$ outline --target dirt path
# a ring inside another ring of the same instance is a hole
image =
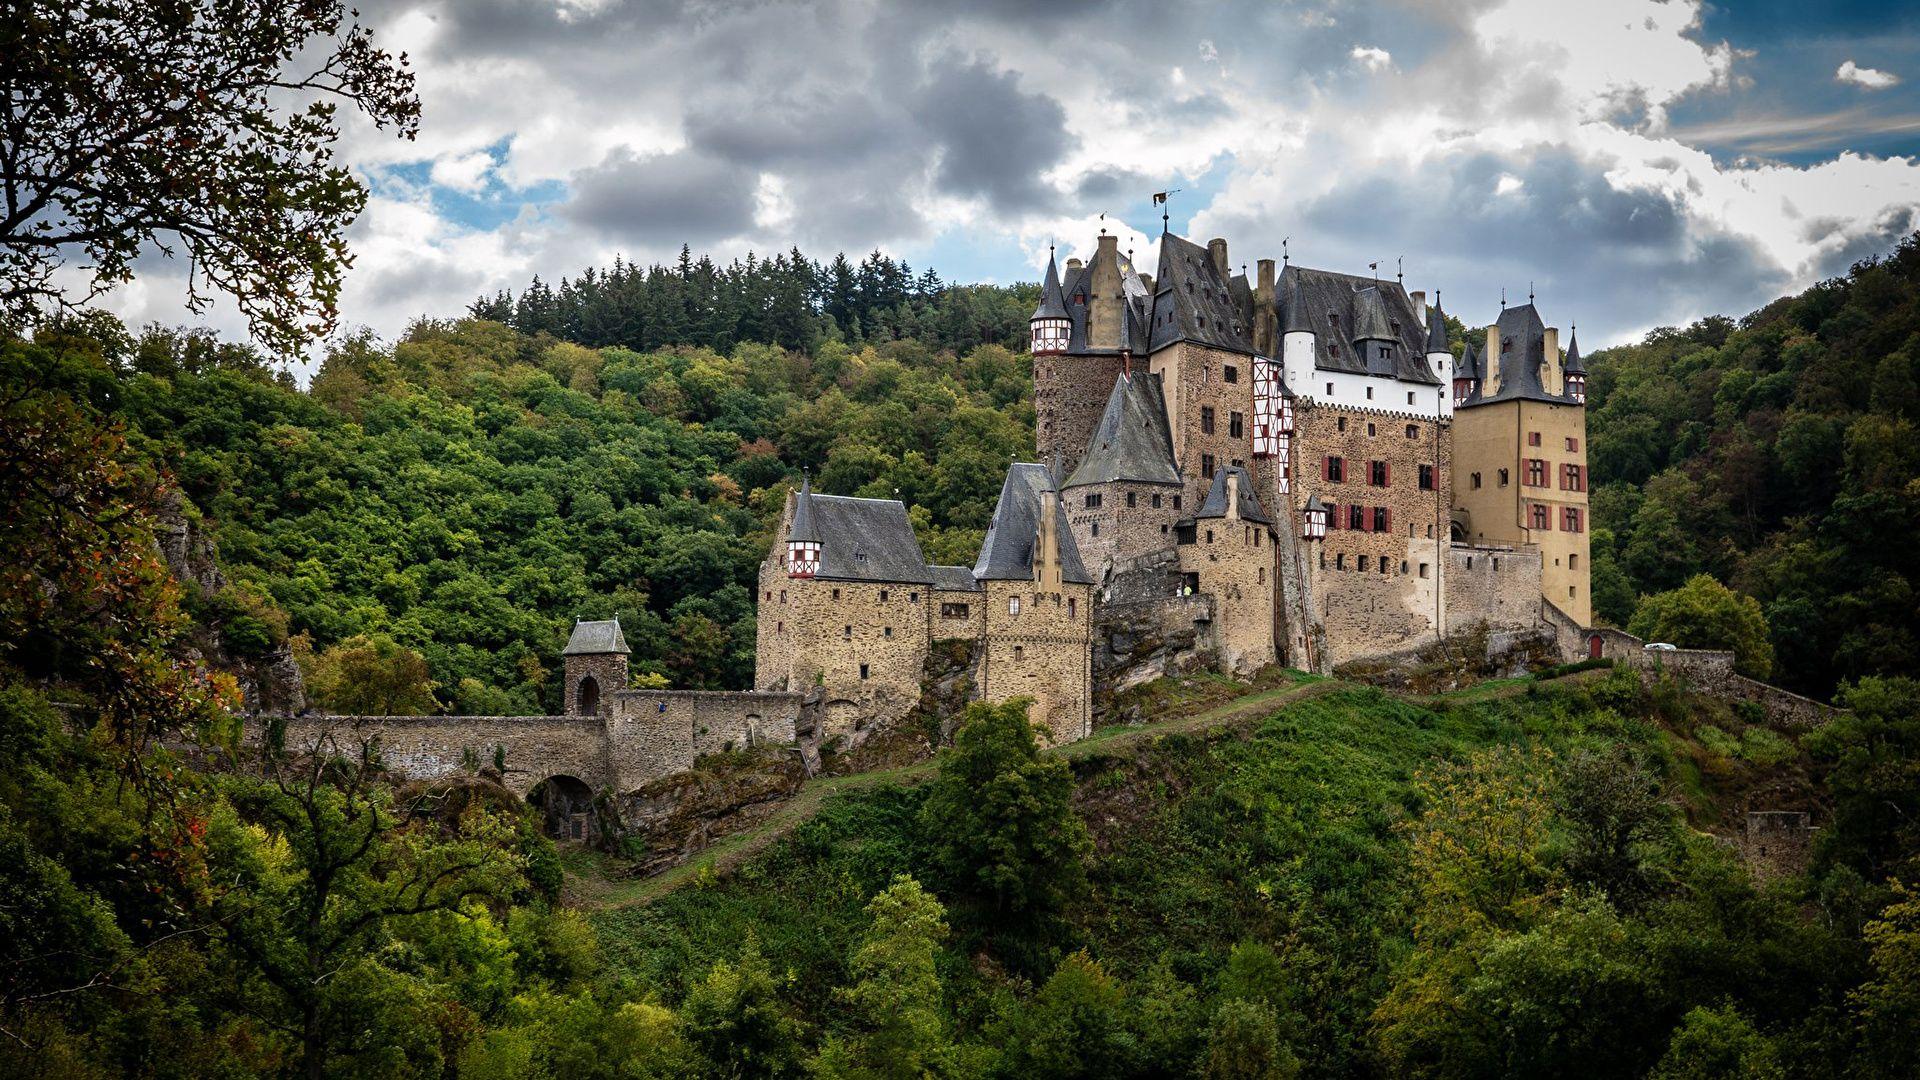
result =
[[[590,910],[642,905],[691,881],[722,876],[814,816],[828,797],[880,785],[913,785],[932,778],[938,767],[931,760],[895,769],[815,779],[767,819],[752,827],[722,838],[686,862],[647,878],[610,882],[593,882],[570,874],[567,885],[572,905]],[[1047,752],[1070,760],[1107,752],[1165,736],[1262,720],[1284,706],[1351,684],[1315,676],[1288,686],[1254,693],[1189,716],[1140,726],[1119,725],[1099,730],[1088,738]]]

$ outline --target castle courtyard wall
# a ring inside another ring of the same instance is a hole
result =
[[[1185,507],[1181,485],[1117,482],[1072,487],[1062,492],[1068,523],[1083,564],[1097,579],[1113,561],[1131,559],[1173,544],[1172,524],[1195,507]],[[1089,495],[1098,497],[1098,507],[1087,506]]]
[[[1541,617],[1541,553],[1537,548],[1488,545],[1450,544],[1448,554],[1447,628],[1450,635],[1483,623],[1494,629],[1521,629],[1539,626]]]
[[[984,648],[980,669],[979,698],[993,704],[1024,697],[1034,700],[1028,715],[1046,728],[1053,743],[1071,742],[1091,732],[1091,588],[1085,585],[1063,584],[1059,590],[1037,591],[1033,581],[984,581],[986,603]],[[1011,601],[1020,600],[1018,615],[1011,612]]]

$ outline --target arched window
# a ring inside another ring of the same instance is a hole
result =
[[[582,715],[597,715],[600,695],[600,690],[595,676],[587,675],[581,678],[576,692],[577,712]]]

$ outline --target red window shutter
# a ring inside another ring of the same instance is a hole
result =
[[[1332,457],[1329,455],[1323,455],[1323,481],[1332,482]]]
[[[1371,523],[1365,507],[1355,506],[1353,509],[1359,512],[1359,516],[1361,524],[1361,531],[1372,532]]]
[[[1391,533],[1393,528],[1392,523],[1392,511],[1390,507],[1386,509],[1385,517],[1386,531]]]
[[[1383,486],[1390,486],[1391,482],[1391,462],[1383,463]]]

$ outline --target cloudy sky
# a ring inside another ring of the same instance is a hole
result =
[[[684,243],[722,257],[798,246],[816,257],[879,248],[960,281],[1036,280],[1052,238],[1066,255],[1089,253],[1103,221],[1149,267],[1160,222],[1149,195],[1173,187],[1172,228],[1198,240],[1225,235],[1235,264],[1278,255],[1284,237],[1298,262],[1356,273],[1403,259],[1409,288],[1444,289],[1447,308],[1472,323],[1533,288],[1550,323],[1578,325],[1588,349],[1713,312],[1740,314],[1888,248],[1920,222],[1920,8],[1905,4],[1670,0],[1488,0],[1448,3],[1119,0],[1007,0],[623,3],[618,0],[361,0],[384,46],[410,54],[423,104],[422,134],[411,143],[355,126],[342,150],[374,195],[351,237],[358,260],[345,285],[344,320],[392,337],[419,314],[454,315],[475,295],[613,259],[666,260]],[[133,321],[186,322],[176,280],[160,265],[113,299]],[[206,321],[234,331],[231,314],[215,311]]]

